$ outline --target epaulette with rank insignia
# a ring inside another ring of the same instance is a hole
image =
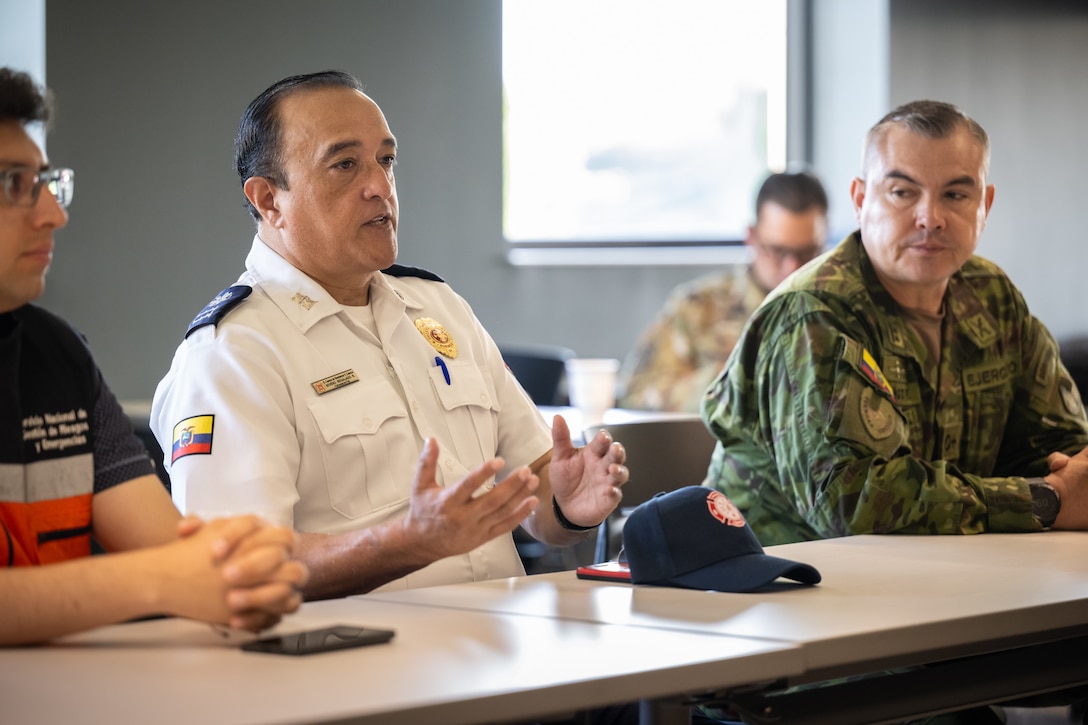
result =
[[[385,274],[395,277],[414,277],[437,282],[444,283],[446,281],[431,271],[420,268],[395,264],[381,271]]]
[[[253,287],[246,285],[236,285],[225,289],[215,296],[208,304],[193,320],[189,325],[185,334],[185,339],[195,330],[209,324],[216,325],[228,312],[239,304],[251,294]]]

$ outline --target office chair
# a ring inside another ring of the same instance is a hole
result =
[[[551,406],[563,405],[567,402],[564,389],[566,360],[575,357],[575,352],[565,346],[535,345],[500,345],[500,351],[505,363],[536,405]]]
[[[565,389],[565,361],[576,356],[572,349],[560,346],[537,344],[511,344],[499,346],[503,360],[534,403],[539,406],[557,406],[566,404],[567,400]],[[566,548],[560,549],[538,542],[520,527],[513,532],[514,542],[527,573],[537,573],[570,569],[580,563],[574,559],[575,553]]]
[[[619,507],[603,521],[598,529],[594,559],[596,563],[616,559],[622,546],[622,529],[627,516],[640,504],[652,498],[656,494],[703,483],[716,441],[700,418],[693,415],[588,427],[584,433],[586,441],[590,440],[603,427],[625,447],[630,478],[623,488],[623,499]]]
[[[1070,374],[1082,397],[1088,396],[1088,335],[1078,335],[1069,337],[1059,341],[1060,359]]]
[[[163,464],[164,453],[150,428],[150,401],[133,401],[121,404],[125,413],[136,435],[145,446],[155,466],[156,473],[169,494],[171,491],[171,482]]]

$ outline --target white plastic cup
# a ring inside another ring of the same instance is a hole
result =
[[[566,361],[567,388],[571,404],[582,415],[582,427],[602,423],[605,412],[614,407],[616,402],[617,379],[620,363],[619,359],[603,358],[573,358]]]

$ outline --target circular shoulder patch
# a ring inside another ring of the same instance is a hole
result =
[[[862,422],[867,432],[876,440],[881,440],[891,435],[895,428],[895,418],[896,414],[893,406],[887,399],[877,393],[873,388],[866,386],[863,390],[859,400],[859,411]]]
[[[1073,386],[1072,381],[1063,376],[1059,383],[1060,391],[1064,406],[1069,414],[1076,416],[1082,414],[1082,405],[1078,395]]]

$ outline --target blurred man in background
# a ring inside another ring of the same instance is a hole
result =
[[[665,308],[640,337],[636,346],[625,361],[621,375],[621,407],[698,413],[706,389],[723,367],[738,338],[745,323],[767,294],[791,273],[823,251],[827,236],[828,199],[819,179],[808,172],[772,174],[764,181],[756,198],[756,223],[749,228],[745,242],[754,252],[751,265],[718,272],[678,286],[670,295]]]

